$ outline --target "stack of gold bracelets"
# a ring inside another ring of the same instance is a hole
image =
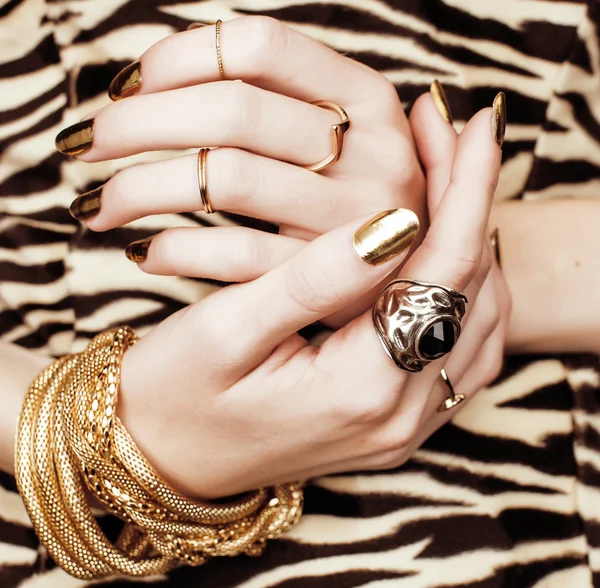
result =
[[[53,559],[70,574],[85,580],[121,573],[134,576],[158,574],[182,564],[198,565],[215,556],[256,555],[261,553],[267,540],[277,537],[297,523],[301,514],[303,493],[301,484],[292,483],[254,491],[226,504],[203,503],[186,498],[164,482],[138,449],[115,413],[123,352],[137,340],[134,330],[125,327],[103,332],[95,338],[84,352],[59,359],[38,376],[27,393],[19,422],[16,447],[16,474],[18,486],[37,535]],[[117,541],[113,544],[101,529],[88,503],[91,495],[125,523]]]

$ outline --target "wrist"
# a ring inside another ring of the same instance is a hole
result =
[[[0,368],[3,409],[0,415],[0,470],[13,474],[14,470],[14,443],[17,423],[24,398],[28,388],[37,375],[53,361],[50,357],[40,355],[10,343],[0,342]]]

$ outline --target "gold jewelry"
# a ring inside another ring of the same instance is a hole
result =
[[[198,153],[198,178],[201,204],[206,214],[210,214],[214,212],[208,193],[207,182],[207,156],[210,149],[208,148],[201,148]]]
[[[493,230],[490,236],[490,241],[495,257],[500,268],[502,268],[502,257],[500,244],[499,227]]]
[[[81,579],[95,579],[118,573],[136,576],[156,575],[182,564],[199,565],[211,557],[261,553],[268,539],[277,537],[298,522],[302,506],[302,485],[295,483],[250,492],[228,504],[209,504],[190,500],[168,486],[139,451],[116,415],[121,360],[126,349],[138,340],[133,330],[123,327],[97,335],[83,353],[58,359],[37,377],[26,395],[18,426],[15,461],[17,483],[37,535],[55,561],[69,573]],[[101,530],[86,501],[84,486],[126,524],[117,542],[112,544]]]
[[[400,279],[389,284],[379,296],[373,307],[373,324],[385,351],[400,369],[411,372],[418,372],[431,362],[442,357],[451,351],[460,335],[461,329],[461,322],[466,310],[467,298],[462,294],[444,286],[409,280]]]
[[[465,395],[457,395],[445,370],[443,368],[441,371],[441,376],[445,383],[451,395],[438,407],[438,412],[444,412],[452,409],[465,400]]]
[[[216,31],[216,49],[219,71],[221,80],[225,81],[227,79],[225,73],[223,63],[221,48],[221,30],[222,20],[217,20],[215,25]]]
[[[332,125],[332,151],[330,155],[318,163],[310,165],[301,166],[310,171],[318,172],[323,170],[339,160],[342,152],[343,146],[344,134],[350,129],[350,120],[347,114],[342,107],[333,102],[324,100],[320,101],[312,102],[313,105],[335,112],[341,117],[341,122]]]

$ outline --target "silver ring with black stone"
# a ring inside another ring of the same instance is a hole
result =
[[[461,321],[464,316],[468,300],[463,294],[444,286],[411,280],[396,280],[388,285],[379,296],[374,305],[372,315],[375,329],[386,352],[398,367],[409,372],[419,372],[428,364],[448,354],[457,342],[461,331]]]

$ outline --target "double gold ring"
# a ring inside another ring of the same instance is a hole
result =
[[[350,120],[347,114],[342,107],[331,101],[322,100],[311,103],[314,105],[335,112],[340,116],[340,122],[332,125],[332,150],[331,154],[321,161],[311,165],[301,166],[310,171],[317,172],[324,170],[339,160],[342,152],[343,146],[344,134],[350,129]]]
[[[210,214],[214,212],[208,193],[207,180],[207,158],[208,152],[212,149],[206,148],[201,148],[198,153],[198,167],[197,171],[201,204],[203,209],[206,214]]]

